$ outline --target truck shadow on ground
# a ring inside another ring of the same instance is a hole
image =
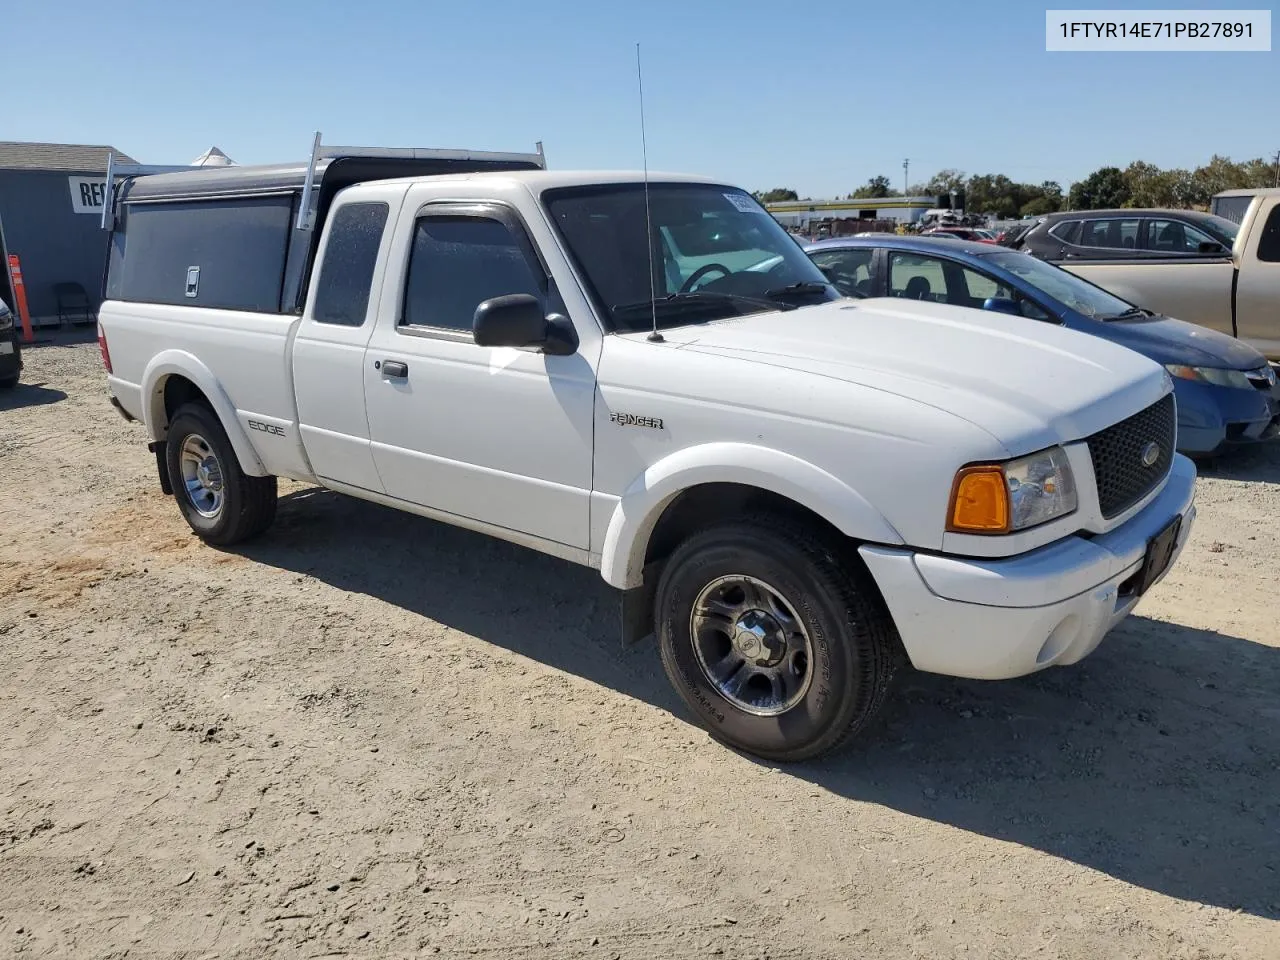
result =
[[[829,761],[782,767],[783,773],[827,789],[834,799],[872,803],[993,838],[1031,847],[1170,897],[1280,918],[1280,650],[1214,632],[1131,616],[1086,662],[1014,681],[983,684],[908,672],[886,717],[861,745]],[[686,721],[689,716],[667,683],[651,643],[623,649],[618,638],[616,598],[593,571],[442,524],[317,490],[282,497],[276,530],[244,551],[247,557],[383,601],[661,708]]]
[[[63,390],[49,388],[41,384],[20,383],[10,389],[0,390],[0,411],[51,404],[67,399],[67,395]]]

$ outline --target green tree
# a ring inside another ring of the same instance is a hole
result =
[[[1198,188],[1197,195],[1205,198],[1197,202],[1205,203],[1215,194],[1222,191],[1247,186],[1247,177],[1243,166],[1215,153],[1208,163],[1194,170],[1192,175]]]
[[[954,169],[948,168],[940,171],[933,176],[926,186],[924,191],[925,195],[934,195],[941,196],[957,190],[964,189],[966,183],[965,174],[961,171]]]
[[[858,188],[849,195],[848,199],[865,199],[898,196],[898,192],[893,189],[889,178],[883,175],[878,175],[873,177],[864,185]]]
[[[1245,161],[1241,164],[1242,180],[1241,187],[1254,189],[1280,186],[1280,165],[1273,159],[1265,159],[1261,157]]]
[[[1054,203],[1048,196],[1042,195],[1025,203],[1019,210],[1019,216],[1028,217],[1040,216],[1055,212],[1059,209],[1059,204]]]
[[[799,199],[798,193],[794,190],[789,188],[774,188],[762,193],[756,193],[755,196],[763,203],[769,203],[791,201],[795,201]]]
[[[1104,209],[1124,206],[1129,198],[1129,189],[1123,171],[1116,167],[1104,167],[1092,173],[1084,179],[1072,185],[1069,195],[1071,209]]]
[[[1124,177],[1129,193],[1128,206],[1143,208],[1168,206],[1172,204],[1173,179],[1170,171],[1164,171],[1155,165],[1144,161],[1133,161],[1124,171]]]

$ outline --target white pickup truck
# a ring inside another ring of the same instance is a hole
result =
[[[500,537],[594,568],[621,592],[624,638],[656,636],[665,670],[698,720],[722,741],[770,759],[799,760],[831,750],[865,727],[880,707],[904,658],[921,670],[972,678],[1009,678],[1082,659],[1171,566],[1194,521],[1194,465],[1176,453],[1172,383],[1157,364],[1104,340],[995,313],[913,301],[840,299],[799,247],[747,192],[721,183],[683,176],[546,172],[539,156],[408,151],[374,160],[320,147],[310,167],[230,168],[129,178],[107,200],[112,250],[99,334],[114,404],[143,425],[159,461],[160,481],[198,536],[224,546],[264,532],[275,516],[276,477],[288,477]]]

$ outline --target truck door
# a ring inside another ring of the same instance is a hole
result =
[[[1258,199],[1259,208],[1242,228],[1247,231],[1239,258],[1239,273],[1236,290],[1235,309],[1237,336],[1250,343],[1270,359],[1280,361],[1280,311],[1276,308],[1280,300],[1280,196]]]
[[[320,479],[376,492],[384,491],[372,457],[365,407],[364,354],[373,329],[390,233],[387,225],[394,222],[406,188],[386,187],[363,191],[358,202],[343,202],[341,195],[330,213],[325,237],[316,257],[320,267],[308,295],[307,305],[293,345],[292,366],[300,435],[313,471]]]
[[[574,293],[576,309],[567,308],[524,220],[510,204],[431,201],[430,185],[411,186],[390,255],[376,327],[364,361],[365,390],[373,458],[388,495],[418,505],[578,549],[588,550],[595,379],[600,334],[571,277],[560,277]],[[581,347],[570,356],[552,356],[530,349],[478,347],[470,332],[476,307],[487,298],[518,293],[534,294],[547,312],[568,315],[577,328]],[[535,225],[548,245],[553,244],[545,222]]]

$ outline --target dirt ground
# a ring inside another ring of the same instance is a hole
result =
[[[93,958],[452,957],[1089,958],[1278,958],[1280,946],[1280,449],[1250,453],[1204,471],[1198,527],[1180,565],[1085,663],[998,685],[910,674],[876,736],[833,761],[778,769],[734,754],[690,725],[650,648],[619,648],[614,598],[595,573],[445,526],[290,483],[283,486],[278,524],[260,542],[226,553],[199,544],[158,489],[142,433],[111,410],[95,344],[33,348],[21,388],[0,400],[0,956]]]

